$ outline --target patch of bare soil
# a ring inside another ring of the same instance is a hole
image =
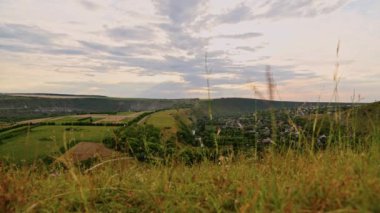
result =
[[[81,142],[76,145],[70,149],[63,155],[56,160],[60,161],[71,160],[75,162],[83,161],[92,158],[96,158],[105,159],[113,157],[120,155],[118,152],[112,150],[105,147],[104,144],[91,142]]]

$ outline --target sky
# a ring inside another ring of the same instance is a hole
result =
[[[212,98],[227,97],[267,98],[266,70],[270,70],[276,84],[275,100],[312,101],[333,101],[334,73],[338,73],[338,101],[353,101],[369,102],[380,100],[380,0],[189,0],[106,0],[102,1],[78,0],[0,0],[0,93],[50,93],[103,95],[116,97],[169,98],[207,98],[206,78],[210,79]],[[208,61],[209,75],[205,70],[205,57]],[[338,41],[340,44],[337,56]]]

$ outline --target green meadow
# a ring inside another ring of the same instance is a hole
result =
[[[40,126],[31,128],[27,126],[19,128],[13,130],[0,133],[0,138],[18,130],[19,131],[10,138],[2,139],[2,145],[0,145],[0,156],[7,159],[19,161],[25,160],[26,161],[32,161],[41,156],[48,155],[57,151],[66,143],[87,141],[88,142],[100,142],[107,136],[112,135],[112,130],[116,127],[92,126]]]
[[[153,125],[159,128],[163,128],[174,127],[176,126],[176,121],[174,117],[173,118],[173,113],[176,113],[175,110],[167,110],[159,112],[158,112],[151,115],[146,119],[145,123]]]
[[[182,120],[187,123],[190,123],[189,118],[189,113],[190,113],[189,109],[172,109],[170,110],[166,110],[157,112],[152,114],[153,115],[148,116],[144,123],[146,124],[150,124],[156,127],[161,129],[168,128],[172,128],[176,129],[178,126],[178,120]]]
[[[6,131],[0,132],[0,159],[5,159],[9,161],[20,162],[24,161],[29,163],[46,156],[56,157],[58,151],[67,144],[83,142],[101,142],[107,137],[112,137],[113,133],[113,130],[117,128],[116,126],[102,126],[102,124],[107,124],[113,122],[122,123],[126,123],[145,112],[126,112],[116,115],[112,115],[80,117],[77,115],[72,115],[61,117],[57,119],[40,119],[40,122],[46,122],[53,123],[56,125],[28,126],[17,127]],[[85,125],[79,125],[82,121]],[[155,117],[160,117],[161,115],[155,115]],[[99,125],[94,125],[98,121]],[[172,123],[173,127],[176,123]],[[74,125],[67,125],[71,123]],[[124,116],[129,116],[125,118]]]

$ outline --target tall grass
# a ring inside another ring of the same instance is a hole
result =
[[[212,107],[211,90],[210,81],[211,69],[209,69],[208,62],[208,55],[206,51],[205,56],[205,66],[206,80],[207,86],[208,104],[208,114],[210,122],[212,119],[213,121]]]
[[[229,211],[252,212],[312,212],[323,211],[346,212],[380,212],[380,177],[379,168],[380,156],[379,142],[377,138],[366,152],[358,152],[349,148],[343,150],[339,148],[333,148],[311,155],[307,155],[294,151],[280,154],[269,149],[262,159],[247,158],[244,154],[237,156],[234,161],[219,165],[209,161],[205,161],[195,166],[190,167],[180,163],[165,165],[159,165],[118,162],[100,166],[86,173],[75,167],[65,170],[58,168],[54,169],[39,165],[32,167],[22,167],[4,166],[0,168],[0,212],[18,211],[41,212],[69,211],[84,212],[113,212],[117,211],[136,212],[159,212],[163,211],[176,212],[222,212]]]

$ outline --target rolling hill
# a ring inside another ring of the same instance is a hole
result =
[[[62,115],[85,113],[112,113],[134,111],[150,111],[173,108],[192,108],[201,113],[206,113],[208,106],[208,100],[200,99],[151,99],[129,98],[115,98],[103,96],[94,96],[51,94],[0,94],[0,121],[10,122],[35,118]],[[213,99],[211,103],[214,115],[220,115],[242,113],[250,113],[259,110],[266,109],[270,107],[277,108],[290,108],[308,105],[323,106],[331,103],[323,103],[311,102],[307,103],[301,102],[279,101],[272,101],[256,99],[236,98],[221,98],[219,99]],[[346,105],[344,102],[340,104]]]

